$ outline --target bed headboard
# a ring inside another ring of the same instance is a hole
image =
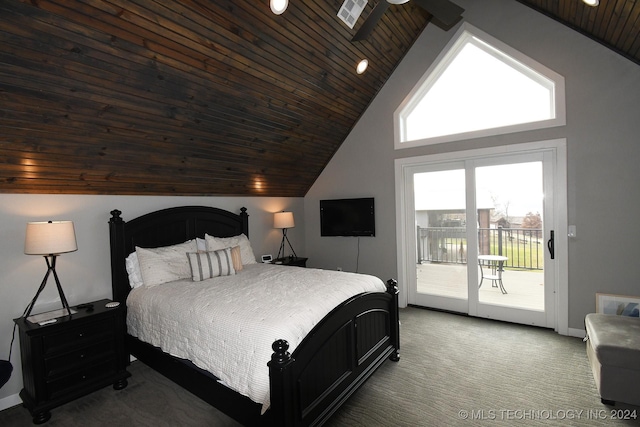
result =
[[[112,283],[113,299],[124,304],[130,289],[125,263],[126,257],[135,250],[135,246],[148,248],[166,246],[181,243],[197,237],[204,238],[205,233],[217,237],[231,237],[244,233],[248,238],[248,215],[245,207],[241,208],[239,215],[218,208],[202,206],[185,206],[165,209],[149,213],[129,221],[124,221],[121,217],[122,212],[116,209],[112,211],[109,222]]]

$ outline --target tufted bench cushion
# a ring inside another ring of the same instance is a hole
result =
[[[625,367],[636,367],[640,370],[640,318],[591,313],[586,316],[585,323],[588,336],[598,358],[600,363],[612,366]]]
[[[635,385],[629,390],[629,384],[637,384],[636,380],[640,379],[640,319],[636,317],[619,316],[596,313],[590,313],[585,318],[585,325],[587,336],[587,351],[595,380],[603,402],[610,403],[619,401],[636,405],[640,405],[640,390]]]

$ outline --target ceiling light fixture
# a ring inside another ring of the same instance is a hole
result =
[[[589,6],[594,7],[599,5],[599,0],[583,0],[583,2]]]
[[[356,68],[357,75],[358,74],[363,74],[366,70],[368,67],[368,60],[366,59],[362,59],[358,64]]]
[[[271,10],[274,14],[279,15],[283,13],[287,8],[288,4],[288,0],[270,0],[270,6]]]

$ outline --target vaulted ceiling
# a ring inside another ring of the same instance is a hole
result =
[[[0,192],[14,193],[229,195],[304,196],[425,26],[430,25],[430,15],[412,2],[390,7],[366,41],[350,42],[364,18],[351,30],[336,17],[342,0],[291,0],[285,13],[278,16],[271,13],[267,0],[184,0],[179,2],[160,0],[8,0],[0,2]],[[591,9],[578,0],[524,0],[520,1],[600,41],[640,64],[638,34],[640,2],[632,0],[601,0],[601,6]],[[354,72],[358,60],[368,58],[370,67],[362,76]],[[362,14],[365,18],[377,2],[371,1]]]
[[[556,20],[606,46],[621,55],[640,65],[640,1],[634,0],[599,0],[600,4],[596,7],[588,7],[580,0],[517,0],[520,2]]]

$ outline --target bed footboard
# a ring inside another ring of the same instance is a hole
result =
[[[271,407],[268,415],[281,426],[320,425],[330,417],[375,371],[388,358],[394,361],[399,361],[399,322],[397,281],[388,280],[386,293],[366,293],[354,297],[338,307],[320,323],[314,329],[291,355],[288,351],[288,343],[281,339],[273,343],[274,352],[269,363],[271,388]]]

